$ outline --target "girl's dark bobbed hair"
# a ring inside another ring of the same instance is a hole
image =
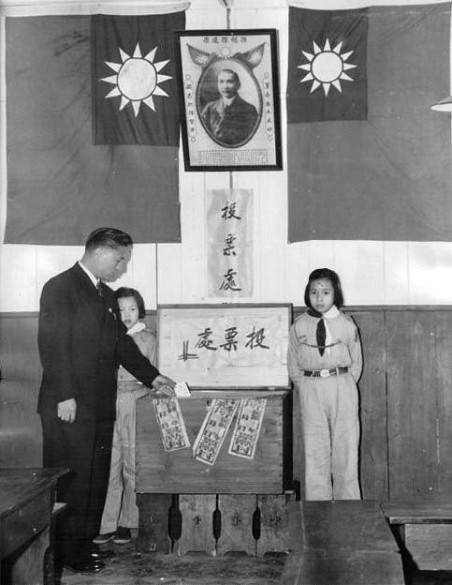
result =
[[[139,319],[143,319],[146,316],[144,299],[140,293],[136,289],[127,287],[120,287],[115,291],[114,295],[116,299],[133,297],[135,299],[138,309],[139,315]]]
[[[310,301],[309,294],[311,284],[314,280],[327,279],[331,282],[334,292],[334,303],[337,308],[341,308],[344,303],[343,293],[339,277],[336,272],[328,268],[318,268],[311,272],[305,290],[304,297],[305,305],[312,309]]]

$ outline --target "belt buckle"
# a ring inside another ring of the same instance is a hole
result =
[[[325,378],[329,377],[330,373],[328,369],[321,369],[319,374],[321,378]]]

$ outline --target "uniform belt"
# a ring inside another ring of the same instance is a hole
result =
[[[348,372],[348,367],[338,367],[329,369],[311,370],[304,370],[303,372],[304,376],[309,377],[319,377],[324,378],[337,375]]]

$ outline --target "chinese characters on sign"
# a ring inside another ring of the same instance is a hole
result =
[[[253,279],[252,260],[253,256],[252,211],[253,204],[252,191],[245,189],[215,189],[206,192],[207,260],[207,268],[208,274],[207,283],[208,289],[207,293],[209,297],[242,298],[252,297],[253,291]]]
[[[224,332],[224,342],[215,347],[213,340],[210,337],[213,333],[209,326],[197,335],[198,339],[194,345],[195,351],[189,351],[189,340],[187,339],[182,341],[182,350],[177,359],[185,361],[192,359],[199,359],[199,353],[195,350],[202,350],[204,349],[212,351],[223,350],[227,352],[237,351],[238,347],[237,337],[239,333],[236,326],[227,328]],[[257,330],[253,325],[253,330],[245,336],[246,341],[243,347],[253,350],[258,348],[267,350],[270,349],[269,345],[264,345],[265,333],[264,327]]]
[[[220,388],[263,388],[272,387],[285,388],[289,386],[286,362],[290,313],[290,305],[244,305],[218,305],[163,307],[158,307],[159,368],[175,380],[185,380],[190,387],[211,389]]]

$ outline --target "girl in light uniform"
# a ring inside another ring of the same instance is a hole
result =
[[[360,499],[358,460],[359,439],[360,435],[358,405],[359,401],[357,383],[362,373],[362,352],[358,328],[351,317],[339,310],[343,304],[343,296],[338,275],[328,268],[318,268],[311,273],[306,287],[304,300],[308,310],[296,319],[289,332],[288,368],[295,392],[300,402],[305,456],[305,499],[310,500]]]
[[[135,482],[135,438],[136,400],[147,393],[147,389],[121,365],[118,372],[118,379],[116,411],[116,419],[114,429],[109,484],[101,523],[100,534],[93,540],[97,544],[102,544],[111,540],[115,543],[122,544],[128,543],[131,539],[131,529],[138,528],[138,509],[136,505]],[[142,320],[145,316],[145,308],[143,299],[139,292],[132,288],[121,287],[115,293],[120,311],[121,319],[143,355],[148,358],[151,363],[155,365],[156,351],[156,339],[154,334],[148,329]]]

